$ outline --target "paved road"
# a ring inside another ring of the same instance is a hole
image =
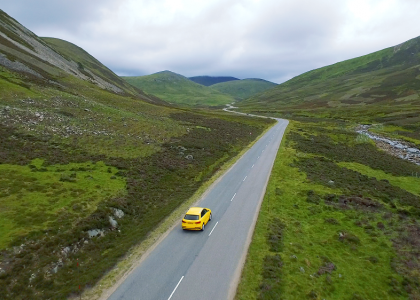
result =
[[[287,120],[278,120],[277,124],[272,128],[219,180],[199,203],[198,206],[211,208],[213,217],[206,227],[204,231],[183,231],[180,225],[174,228],[167,236],[127,278],[108,299],[113,300],[131,299],[150,300],[178,300],[183,299],[220,300],[233,298],[250,241],[259,209],[271,171],[284,131],[288,124]]]

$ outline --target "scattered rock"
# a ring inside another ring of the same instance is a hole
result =
[[[67,254],[69,254],[71,250],[70,247],[65,247],[61,252],[65,257],[69,255]]]
[[[57,266],[61,267],[65,266],[64,265],[62,258],[59,258],[58,263],[57,261]]]
[[[90,238],[91,238],[99,236],[104,236],[104,231],[99,229],[91,229],[93,230],[88,230],[89,239]]]
[[[13,253],[15,254],[19,254],[23,251],[24,247],[24,244],[23,244],[19,246],[14,246],[13,249]]]
[[[118,218],[120,218],[124,217],[124,212],[122,210],[114,208],[114,216]]]
[[[193,155],[189,155],[185,156],[186,159],[189,160],[193,160]]]
[[[111,216],[109,216],[109,222],[112,228],[117,228],[118,226],[118,222]]]
[[[407,148],[407,152],[414,153],[420,153],[420,150],[415,148]]]
[[[305,269],[302,267],[300,267],[300,272],[305,273]]]

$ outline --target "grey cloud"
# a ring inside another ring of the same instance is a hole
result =
[[[22,0],[0,0],[2,9],[25,26],[36,33],[48,31],[49,28],[56,27],[63,31],[73,32],[79,30],[81,25],[87,22],[94,21],[100,17],[101,13],[101,7],[105,7],[111,5],[115,5],[112,0],[73,0],[69,1],[53,0],[38,0],[34,1]]]

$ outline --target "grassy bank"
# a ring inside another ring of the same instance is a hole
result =
[[[344,125],[332,122],[314,123],[291,121],[277,157],[261,210],[237,293],[235,299],[417,299],[420,294],[418,268],[419,256],[418,252],[420,227],[418,223],[420,202],[419,192],[420,180],[411,176],[411,172],[420,171],[419,167],[391,156],[379,150],[368,141],[362,142],[352,130]]]

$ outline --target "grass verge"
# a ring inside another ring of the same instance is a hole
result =
[[[420,201],[418,194],[419,179],[410,177],[408,170],[388,167],[404,162],[371,147],[370,143],[359,144],[354,141],[358,136],[338,125],[322,123],[303,123],[291,121],[279,151],[270,179],[249,250],[241,281],[235,299],[419,299],[418,252],[419,239],[418,208]],[[415,170],[419,167],[409,166]]]

